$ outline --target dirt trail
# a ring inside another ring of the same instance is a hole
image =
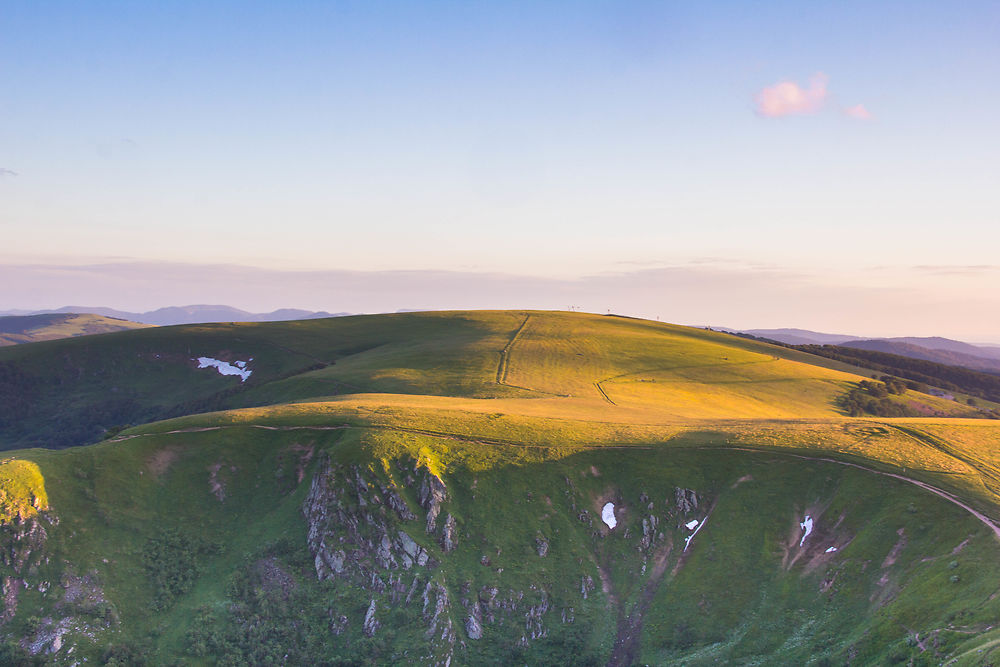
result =
[[[629,667],[635,663],[639,652],[644,616],[661,584],[666,573],[669,557],[673,549],[673,543],[671,539],[654,553],[651,571],[640,596],[632,608],[631,612],[626,616],[623,609],[619,609],[618,631],[615,643],[607,665],[611,667]],[[676,572],[676,567],[670,577]]]
[[[602,387],[600,382],[594,382],[595,386],[600,393],[606,401],[612,405],[617,405],[608,395]]]
[[[474,438],[451,433],[389,426],[354,426],[346,424],[323,426],[272,426],[252,424],[234,424],[230,425],[181,429],[165,432],[137,434],[117,437],[106,441],[116,443],[142,437],[216,431],[233,428],[253,428],[274,431],[330,431],[354,428],[380,428],[449,439],[477,444],[499,446],[509,446],[536,449],[551,449],[552,445],[527,445],[520,443]],[[899,474],[877,470],[854,463],[823,457],[814,457],[778,451],[743,447],[696,447],[677,449],[698,450],[743,451],[759,454],[770,454],[806,460],[832,463],[862,470],[874,474],[889,477],[910,483],[938,496],[965,510],[985,525],[1000,539],[1000,527],[991,519],[951,494],[919,480]],[[605,449],[617,448],[624,449],[649,450],[660,448],[653,445],[630,445],[606,446],[602,445],[596,448]]]
[[[551,392],[513,384],[507,381],[511,351],[522,335],[532,315],[526,315],[521,324],[504,347],[499,353],[500,357],[497,368],[495,380],[496,384],[524,391],[550,396],[566,398],[568,395]]]
[[[1000,496],[1000,470],[994,465],[968,452],[964,452],[952,446],[945,440],[912,426],[886,423],[885,425],[896,430],[905,436],[923,445],[931,447],[970,466],[979,473],[985,486]]]
[[[875,474],[893,478],[913,484],[946,500],[965,510],[991,529],[995,536],[1000,540],[1000,527],[991,519],[949,493],[924,482],[899,474],[881,471],[870,468],[854,463],[829,458],[815,457],[779,452],[770,452],[805,460],[834,463],[863,470]],[[763,450],[748,448],[726,448],[759,453]]]
[[[252,424],[233,424],[220,426],[202,427],[194,427],[161,432],[145,433],[121,436],[109,439],[105,442],[116,443],[127,441],[135,438],[182,434],[209,432],[237,428],[250,428],[273,431],[294,431],[298,430],[315,431],[343,430],[352,427],[348,425],[314,426],[272,426]]]
[[[829,462],[852,467],[885,476],[908,482],[943,498],[963,509],[971,514],[992,530],[996,537],[1000,540],[1000,527],[989,518],[971,507],[949,493],[918,480],[897,474],[873,470],[860,465],[831,459],[817,458],[815,460]]]
[[[526,315],[524,319],[509,341],[501,351],[496,374],[496,383],[502,385],[506,385],[509,365],[509,358],[511,349],[521,336],[530,319],[531,315]]]
[[[466,436],[447,432],[387,425],[355,425],[347,424],[324,426],[272,426],[252,424],[228,424],[219,426],[205,427],[194,427],[161,432],[144,433],[121,436],[105,441],[111,443],[118,443],[137,438],[208,432],[242,428],[250,428],[274,431],[330,431],[350,429],[374,429],[402,432],[479,445],[512,447],[524,449],[558,449],[561,445],[533,445],[516,442]],[[659,448],[653,445],[601,445],[588,448],[639,450],[651,450]]]
[[[653,367],[637,371],[632,371],[609,377],[600,380],[601,383],[614,381],[634,376],[645,375],[662,372],[670,372],[684,370],[690,370],[714,368],[729,368],[765,364],[771,364],[777,362],[778,358],[771,359],[741,362],[730,362],[719,364],[707,364],[672,366],[667,367],[661,366]]]

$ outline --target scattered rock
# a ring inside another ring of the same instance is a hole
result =
[[[2,590],[4,607],[0,620],[0,625],[5,624],[11,620],[16,613],[19,590],[22,588],[23,580],[9,576],[5,576],[2,580]]]
[[[396,511],[401,520],[408,521],[416,519],[416,515],[412,512],[400,496],[394,490],[389,490],[386,495],[387,496],[386,501],[389,507]]]
[[[426,532],[430,533],[434,531],[436,527],[436,519],[441,509],[441,505],[447,497],[447,491],[444,482],[434,474],[427,470],[420,488],[418,496],[420,504],[427,512]]]
[[[442,533],[441,542],[442,548],[445,553],[453,551],[456,546],[456,522],[454,516],[449,513],[444,524]]]
[[[656,539],[657,534],[656,530],[658,523],[658,518],[653,514],[642,520],[642,525],[643,534],[639,546],[640,550],[648,550],[653,544]]]
[[[541,557],[546,557],[549,547],[549,543],[545,539],[541,537],[537,537],[535,540],[536,550],[540,558]]]
[[[483,633],[483,629],[481,623],[474,615],[470,614],[467,618],[465,625],[466,635],[472,640],[477,640],[481,638]],[[478,605],[474,608],[478,609]]]
[[[698,495],[692,490],[676,487],[675,490],[675,502],[678,508],[682,513],[686,514],[697,509],[698,505]]]
[[[373,637],[380,625],[379,621],[375,618],[376,606],[376,601],[372,599],[366,614],[363,625],[363,631],[366,636]]]
[[[209,487],[212,494],[221,502],[225,502],[226,492],[224,482],[220,480],[218,474],[222,468],[222,464],[217,462],[209,467],[208,470],[210,474],[209,479]]]
[[[335,615],[334,611],[331,608],[330,613],[331,620],[330,625],[331,632],[338,637],[345,632],[349,624],[349,620],[347,616],[343,615]]]

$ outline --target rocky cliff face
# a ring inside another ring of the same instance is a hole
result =
[[[222,551],[204,548],[209,524],[187,520],[188,534],[121,540],[122,531],[66,514],[62,520],[41,492],[11,473],[0,490],[30,489],[0,497],[0,651],[18,650],[52,664],[99,663],[120,647],[116,665],[147,653],[154,664],[203,660],[231,664],[377,663],[430,665],[503,664],[630,665],[640,661],[669,665],[716,651],[714,662],[747,662],[743,656],[770,656],[776,643],[735,655],[723,643],[745,618],[786,619],[787,632],[774,640],[789,647],[787,665],[808,662],[816,645],[785,641],[823,625],[837,604],[844,624],[855,623],[854,599],[867,599],[880,608],[900,608],[911,571],[955,588],[978,575],[965,565],[990,552],[968,526],[953,529],[947,545],[928,550],[918,496],[871,515],[873,531],[892,524],[883,552],[866,545],[865,559],[843,560],[841,555],[861,544],[863,523],[852,516],[881,503],[881,487],[857,501],[857,484],[840,500],[819,502],[813,472],[800,474],[796,493],[774,494],[793,466],[777,469],[769,458],[751,470],[735,464],[706,480],[700,452],[679,461],[688,471],[648,473],[646,459],[625,469],[619,453],[590,452],[562,460],[493,467],[382,444],[374,453],[335,446],[318,452],[296,487],[279,486],[270,499],[279,511],[260,521],[260,486],[275,474],[270,467],[241,488],[236,478],[223,504],[204,489],[206,462],[192,464],[202,501],[227,530],[257,529],[250,539],[228,541]],[[158,575],[187,560],[162,581],[189,585],[173,594],[173,607],[148,609]],[[83,484],[76,509],[93,510]],[[979,632],[996,618],[985,614],[970,627]],[[835,468],[819,481],[836,490]],[[849,638],[833,657],[850,656]],[[60,504],[72,508],[74,496],[59,494]],[[911,506],[899,526],[898,506]],[[921,598],[908,608],[924,613]]]
[[[26,581],[33,573],[37,573],[38,566],[49,559],[44,550],[48,535],[44,524],[58,523],[58,519],[53,513],[47,512],[28,514],[17,514],[9,521],[0,523],[0,561],[3,567],[2,589],[3,593],[3,611],[0,615],[0,625],[10,621],[16,613],[19,593],[27,586]]]
[[[54,511],[44,509],[38,512],[17,516],[10,521],[0,524],[0,562],[4,574],[2,578],[3,611],[0,615],[0,627],[7,625],[17,613],[20,597],[29,592],[35,604],[31,613],[35,621],[28,625],[27,633],[13,638],[26,653],[56,664],[73,663],[72,655],[78,642],[91,643],[119,621],[114,605],[106,600],[95,571],[78,577],[70,563],[58,562],[55,569],[62,571],[55,584],[47,578],[53,571],[48,545],[48,531],[59,524],[59,518]]]
[[[53,558],[49,533],[60,525],[59,515],[49,506],[42,476],[34,463],[13,459],[0,462],[5,480],[4,488],[0,488],[0,585],[3,607],[0,617],[0,630],[27,654],[54,664],[73,662],[72,656],[79,642],[91,643],[106,630],[119,622],[116,610],[105,598],[96,571],[78,577],[72,564]],[[12,623],[22,606],[22,600],[28,600],[28,610],[20,615],[31,614],[30,623],[22,624]]]
[[[324,461],[320,465],[302,509],[309,527],[309,546],[319,580],[332,579],[371,597],[363,617],[354,620],[368,638],[378,635],[390,613],[399,618],[398,611],[420,623],[419,647],[413,648],[422,664],[449,665],[458,651],[488,635],[490,626],[503,626],[504,634],[516,633],[515,642],[523,647],[550,634],[546,623],[573,623],[572,609],[552,619],[550,595],[539,585],[528,584],[525,590],[511,589],[503,593],[498,587],[466,581],[456,587],[450,585],[447,568],[441,567],[462,541],[458,520],[447,508],[452,501],[446,482],[426,468],[405,462],[401,472],[409,488],[399,488],[357,467]],[[353,623],[346,614],[336,614],[345,618],[344,627]],[[484,555],[481,566],[490,562]]]
[[[549,560],[552,548],[562,549],[559,571],[540,578],[511,573],[494,566],[493,559],[516,545],[504,545],[493,553],[481,543],[468,545],[455,512],[456,500],[446,480],[413,461],[400,461],[387,473],[324,459],[319,464],[303,506],[316,576],[360,597],[354,607],[330,611],[336,634],[354,628],[370,639],[397,630],[401,619],[408,619],[420,628],[406,654],[425,664],[448,665],[454,660],[465,663],[473,656],[501,655],[504,650],[532,651],[536,643],[549,641],[562,646],[583,615],[585,623],[623,613],[611,580],[614,570],[627,564],[610,562],[601,545],[609,531],[590,512],[577,506],[595,502],[569,484],[570,513],[589,537],[569,563],[573,571],[565,571],[567,544],[559,545],[559,538],[539,532],[525,545],[523,558]],[[631,544],[638,575],[655,589],[663,575],[675,533],[692,534],[685,524],[698,510],[699,496],[692,490],[679,489],[656,504],[643,491],[631,502],[618,501],[618,511],[636,514],[642,533],[623,526],[617,530]],[[641,626],[641,613],[632,617],[634,644]],[[604,640],[609,645],[615,640],[613,624]],[[509,584],[501,587],[494,582],[501,577]],[[580,635],[592,630],[579,627]]]
[[[437,520],[448,497],[445,482],[425,468],[415,468],[407,473],[411,482],[419,479],[419,506],[412,509],[401,493],[402,489],[354,465],[336,464],[324,458],[315,474],[303,508],[308,527],[308,541],[318,580],[334,579],[371,597],[368,607],[359,624],[365,636],[374,638],[382,624],[381,617],[390,609],[402,609],[419,615],[425,627],[421,659],[447,665],[452,658],[456,637],[449,594],[438,571],[439,561],[431,555],[426,545],[430,541],[435,552],[445,553],[454,549],[457,532],[454,518],[450,515],[441,523]]]

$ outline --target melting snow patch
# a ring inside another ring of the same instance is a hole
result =
[[[617,525],[617,521],[614,513],[615,509],[614,504],[609,502],[603,506],[602,513],[602,520],[610,529],[614,529]]]
[[[245,367],[248,362],[242,361],[237,361],[233,364],[208,357],[198,357],[198,368],[207,368],[212,367],[216,368],[221,375],[236,375],[241,377],[241,382],[244,382],[253,372]]]
[[[686,528],[690,530],[692,530],[698,526],[700,522],[697,520],[692,520],[685,524]]]
[[[699,522],[695,520],[685,525],[690,529],[693,527],[695,528],[692,534],[685,538],[685,546],[683,551],[686,551],[691,541],[707,522],[707,515],[705,520]],[[692,527],[692,522],[697,525]]]
[[[830,547],[824,552],[827,553],[836,552],[838,548],[834,547]]]
[[[800,524],[800,527],[805,531],[800,540],[800,547],[803,545],[804,541],[809,535],[812,531],[813,527],[813,519],[807,514],[804,519]]]

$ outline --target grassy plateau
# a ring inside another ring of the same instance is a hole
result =
[[[15,664],[370,664],[987,665],[1000,659],[1000,424],[975,407],[911,390],[886,398],[912,417],[849,417],[843,399],[872,373],[790,349],[710,331],[621,317],[538,311],[473,311],[361,316],[291,322],[160,327],[0,348],[0,520],[3,530],[3,660]]]

